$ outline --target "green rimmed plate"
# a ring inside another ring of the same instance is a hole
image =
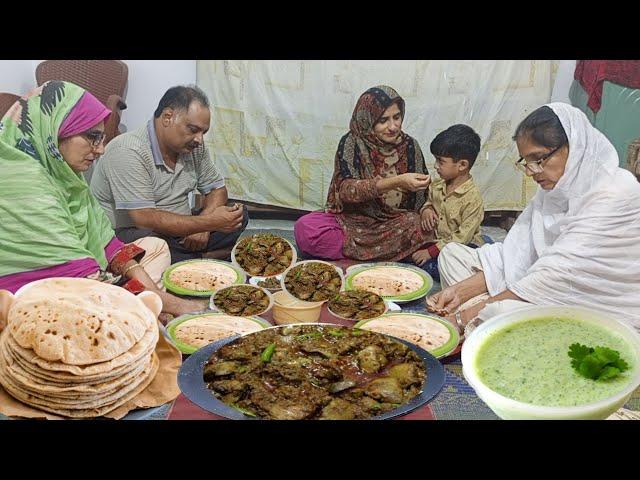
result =
[[[426,296],[433,286],[433,279],[428,273],[417,267],[405,264],[388,262],[390,263],[382,263],[355,265],[347,269],[347,274],[345,280],[345,284],[346,290],[351,290],[357,288],[369,289],[363,286],[354,286],[354,282],[356,278],[363,274],[381,282],[402,282],[403,277],[407,277],[407,280],[414,284],[414,288],[406,293],[386,295],[375,289],[371,290],[374,293],[380,294],[385,300],[401,303],[413,301]]]
[[[246,275],[242,270],[230,263],[221,260],[199,259],[195,259],[175,263],[165,270],[162,277],[164,286],[171,292],[181,295],[204,297],[209,297],[218,289],[208,290],[192,290],[176,284],[170,278],[173,271],[185,265],[210,264],[225,269],[224,271],[231,276],[235,273],[235,280],[229,284],[222,285],[218,288],[225,286],[237,284],[244,284],[246,281]]]
[[[229,337],[250,333],[274,326],[265,320],[257,316],[241,317],[233,316],[217,312],[203,312],[201,313],[188,314],[178,317],[167,324],[166,329],[167,336],[182,353],[188,354],[192,354],[204,345],[197,346],[185,343],[177,339],[176,334],[176,330],[178,326],[187,321],[199,318],[204,319],[207,323],[219,321],[223,326],[226,321],[225,329],[228,329],[229,334],[224,336],[220,336],[216,339],[212,339],[210,343]],[[260,327],[250,332],[246,331],[239,331],[233,327],[237,324],[248,324],[245,322],[253,322]]]
[[[389,313],[379,317],[360,321],[354,327],[378,332],[399,338],[414,344],[426,350],[437,358],[445,357],[454,351],[460,341],[459,333],[450,323],[443,319],[435,316],[408,312],[402,313]]]

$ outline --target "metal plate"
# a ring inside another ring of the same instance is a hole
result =
[[[192,402],[207,411],[226,418],[236,420],[256,420],[256,418],[249,416],[217,399],[204,381],[203,376],[204,367],[212,354],[222,347],[241,337],[235,336],[211,344],[202,348],[190,356],[183,364],[178,375],[178,384],[183,394]],[[417,353],[422,360],[426,371],[426,379],[419,394],[402,406],[378,416],[369,418],[373,420],[379,420],[388,419],[404,415],[425,405],[435,398],[442,388],[445,381],[445,370],[441,363],[432,355],[423,349],[403,340],[393,337],[388,337],[402,343]],[[319,325],[325,327],[329,324],[319,323],[305,323],[299,325]],[[286,328],[292,325],[272,327],[273,328]]]

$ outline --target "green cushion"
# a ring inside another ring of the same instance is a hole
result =
[[[619,155],[620,166],[625,167],[626,163],[627,149],[630,143],[640,137],[640,89],[632,89],[606,81],[604,83],[601,107],[595,116],[593,112],[587,105],[587,95],[579,83],[574,81],[571,87],[569,96],[572,104],[585,112],[590,121],[612,142]]]

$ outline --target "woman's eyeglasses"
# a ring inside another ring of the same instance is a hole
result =
[[[83,137],[88,140],[91,145],[95,148],[99,146],[104,141],[106,134],[102,131],[90,131],[82,134]]]
[[[522,157],[515,163],[516,167],[525,173],[529,172],[535,174],[542,173],[544,168],[542,164],[544,162],[555,154],[563,145],[560,145],[548,153],[543,156],[538,160],[531,161],[527,161]]]

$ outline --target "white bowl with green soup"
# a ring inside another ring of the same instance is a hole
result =
[[[534,306],[496,316],[475,329],[463,345],[461,355],[464,377],[484,402],[502,419],[605,419],[624,404],[640,384],[640,335],[630,326],[618,320],[611,314],[581,307],[567,306]]]

